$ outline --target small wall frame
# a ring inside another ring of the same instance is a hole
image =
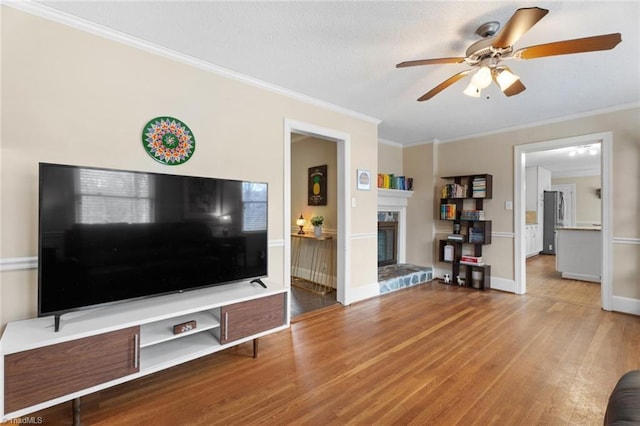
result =
[[[359,169],[357,169],[357,189],[360,190],[367,190],[367,191],[371,189],[371,174],[369,170]]]

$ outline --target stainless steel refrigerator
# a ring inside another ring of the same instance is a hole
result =
[[[544,208],[543,231],[543,250],[539,253],[546,254],[556,254],[556,247],[555,228],[563,226],[564,218],[564,199],[562,191],[544,191]]]

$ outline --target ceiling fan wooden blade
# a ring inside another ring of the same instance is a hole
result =
[[[402,62],[396,65],[396,68],[401,68],[406,67],[426,65],[440,64],[455,63],[460,63],[464,62],[465,58],[463,57],[453,57],[449,58],[440,58],[419,60],[407,61]]]
[[[466,70],[458,73],[449,78],[441,83],[431,90],[419,98],[418,97],[418,101],[425,101],[430,99],[451,85],[455,83],[464,77],[472,71],[472,69],[469,70]]]
[[[502,48],[504,49],[514,45],[520,37],[530,29],[548,13],[548,10],[536,7],[530,8],[522,8],[518,9],[504,26],[495,36],[492,42],[492,46],[496,48]]]
[[[620,33],[613,33],[611,34],[568,40],[526,47],[518,50],[514,53],[513,57],[517,59],[530,59],[558,55],[571,54],[612,49],[623,40]]]

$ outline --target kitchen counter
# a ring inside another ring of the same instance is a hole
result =
[[[601,246],[601,229],[598,227],[556,227],[556,269],[560,272],[564,278],[595,282],[601,282],[602,249]]]
[[[577,227],[555,227],[556,231],[561,230],[569,230],[588,231],[600,231],[602,227],[590,226],[592,227],[587,227],[583,226],[579,227],[575,226]]]

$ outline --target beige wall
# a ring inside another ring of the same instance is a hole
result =
[[[403,175],[413,178],[413,196],[408,199],[407,212],[407,227],[406,262],[417,265],[426,266],[432,266],[434,241],[433,236],[433,215],[428,206],[433,206],[434,194],[434,178],[433,165],[434,153],[432,144],[425,144],[403,149],[402,146],[382,142],[378,143],[378,167],[379,173],[392,173],[396,175]]]
[[[640,217],[637,213],[640,202],[640,108],[633,107],[627,109],[527,128],[508,131],[502,133],[476,137],[438,145],[437,165],[439,176],[446,176],[479,173],[488,173],[494,176],[493,199],[484,203],[487,217],[493,221],[493,243],[484,250],[485,257],[492,266],[492,276],[514,281],[514,246],[513,241],[514,223],[513,212],[505,209],[505,202],[514,200],[513,177],[513,158],[514,146],[518,145],[603,132],[612,132],[613,138],[613,210],[613,241],[614,245],[613,268],[613,296],[640,300],[640,243]],[[439,235],[448,232],[445,225],[435,221]]]
[[[337,147],[335,142],[311,137],[304,137],[291,144],[291,218],[292,230],[297,230],[295,222],[302,212],[306,221],[305,229],[313,233],[312,226],[309,221],[313,216],[323,216],[325,220],[323,226],[325,231],[335,233],[337,226]],[[327,164],[327,204],[323,206],[308,206],[308,168]]]
[[[403,150],[401,145],[395,145],[382,142],[378,142],[378,173],[392,174],[399,176],[403,176]]]
[[[576,226],[590,226],[596,224],[601,224],[601,211],[602,205],[601,200],[596,193],[596,189],[601,188],[601,177],[599,176],[588,176],[572,177],[552,178],[552,185],[574,184],[576,189],[575,197],[576,207]]]
[[[407,176],[413,177],[413,196],[408,200],[407,213],[407,236],[406,257],[408,263],[424,266],[433,266],[434,250],[433,225],[434,209],[430,207],[434,205],[435,201],[433,161],[434,157],[434,144],[425,144],[404,149],[403,156],[404,171]]]
[[[287,96],[91,34],[2,5],[1,27],[2,83],[0,150],[0,257],[4,259],[37,256],[38,166],[40,161],[201,176],[209,176],[264,181],[269,183],[269,277],[281,283],[284,276],[283,242],[291,230],[284,220],[291,212],[284,212],[284,122],[286,118],[349,134],[350,158],[347,194],[355,194],[355,169],[362,168],[377,170],[377,122],[351,114],[345,114]],[[141,135],[144,123],[160,115],[174,116],[185,122],[196,136],[195,155],[185,165],[169,167],[155,162],[142,148]],[[376,191],[358,191],[358,207],[351,210],[351,231],[366,236],[355,242],[347,260],[352,266],[351,288],[376,283],[375,217]],[[32,269],[0,272],[1,322],[31,317],[36,313],[37,273]]]

